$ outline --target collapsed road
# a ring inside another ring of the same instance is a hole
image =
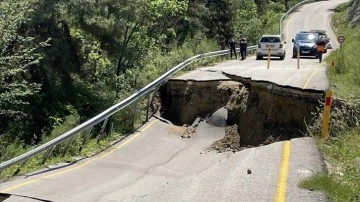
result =
[[[73,163],[65,163],[53,166],[9,180],[0,184],[0,190],[7,201],[187,201],[328,201],[324,194],[316,191],[299,189],[297,185],[303,179],[317,172],[322,172],[326,170],[322,156],[317,149],[312,138],[302,136],[314,124],[317,129],[323,98],[323,91],[330,86],[326,76],[326,66],[311,58],[302,58],[298,69],[297,62],[289,55],[282,61],[273,59],[268,70],[266,60],[255,61],[255,57],[248,57],[245,61],[229,60],[210,67],[204,67],[171,80],[161,88],[157,101],[152,105],[164,119],[153,118],[136,132],[102,153]],[[285,32],[288,44],[286,51],[291,51],[291,38],[298,30],[318,28],[330,31],[329,13],[336,5],[346,1],[332,0],[303,6],[286,21]],[[344,114],[352,108],[335,99],[333,103],[336,120],[345,123],[351,122]],[[168,120],[174,123],[169,125]],[[318,134],[315,129],[314,135]]]
[[[201,81],[171,80],[164,86],[160,89],[161,113],[164,118],[177,125],[192,125],[197,118],[205,119],[219,109],[223,107],[226,111],[227,139],[232,142],[223,142],[224,145],[228,145],[230,149],[238,149],[249,146],[255,146],[272,143],[275,141],[284,140],[297,137],[303,137],[307,132],[307,128],[319,120],[318,115],[322,105],[323,95],[322,91],[292,89],[288,87],[282,87],[272,83],[245,81],[241,82],[234,79],[231,81]]]

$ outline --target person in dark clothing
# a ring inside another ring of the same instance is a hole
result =
[[[241,37],[240,42],[240,48],[241,60],[247,59],[246,58],[247,42],[245,38],[243,37]]]
[[[322,35],[317,41],[316,43],[317,47],[317,51],[318,57],[320,64],[322,61],[322,56],[325,50],[326,41],[325,40]]]
[[[229,43],[230,49],[231,60],[234,52],[234,54],[236,59],[237,59],[236,48],[236,43],[234,39],[235,38],[231,38],[231,39]]]

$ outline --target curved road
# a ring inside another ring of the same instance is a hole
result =
[[[263,201],[327,201],[326,197],[322,193],[296,188],[299,181],[312,173],[324,170],[323,161],[311,138],[301,138],[260,147],[246,149],[235,153],[231,152],[219,153],[207,150],[211,143],[222,138],[225,132],[226,111],[220,109],[211,116],[208,120],[200,122],[195,134],[190,138],[182,138],[177,134],[180,128],[153,118],[137,132],[95,157],[84,159],[72,165],[66,164],[58,165],[4,182],[0,184],[0,192],[13,194],[6,201],[122,201]],[[222,71],[230,74],[247,77],[257,80],[269,80],[280,84],[322,90],[328,87],[328,82],[325,73],[325,64],[320,64],[314,59],[301,59],[301,69],[296,68],[297,61],[291,58],[291,39],[296,31],[307,29],[329,29],[329,11],[337,5],[346,1],[334,0],[315,3],[303,6],[286,21],[286,33],[288,44],[286,61],[272,60],[270,68],[266,68],[266,60],[256,61],[254,57],[249,57],[244,61],[231,60],[212,67],[206,67],[183,76],[178,79],[216,79],[223,76]],[[331,38],[332,44],[336,48],[335,38]],[[202,78],[205,71],[208,78]],[[250,168],[251,174],[247,173]]]
[[[292,58],[292,49],[293,45],[292,40],[297,32],[315,29],[320,29],[327,30],[331,45],[335,48],[339,47],[336,37],[331,28],[331,15],[334,8],[341,3],[347,2],[347,0],[331,0],[327,1],[322,1],[304,5],[291,14],[283,23],[283,32],[286,44],[286,56],[284,61],[275,58],[271,58],[268,69],[268,59],[259,60],[255,60],[255,56],[249,57],[245,61],[231,60],[216,65],[212,67],[205,67],[184,75],[176,79],[186,80],[191,79],[195,80],[224,79],[223,73],[246,78],[250,78],[255,81],[269,81],[284,86],[289,86],[296,87],[300,89],[312,89],[322,91],[326,90],[329,86],[329,82],[326,73],[326,63],[321,63],[314,57],[301,57],[298,63],[297,59]],[[332,51],[328,49],[328,53],[323,55],[326,57]]]

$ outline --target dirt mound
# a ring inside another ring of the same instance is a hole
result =
[[[172,125],[170,128],[170,132],[173,134],[179,135],[180,137],[185,138],[189,138],[196,134],[196,128],[195,128],[191,126],[189,126],[185,124],[186,125],[180,126]]]
[[[224,138],[213,143],[209,148],[211,150],[215,150],[219,152],[233,151],[234,152],[238,151],[242,149],[240,143],[240,136],[237,130],[238,130],[238,128],[236,124],[235,124],[231,126],[227,126],[225,129],[225,136]]]

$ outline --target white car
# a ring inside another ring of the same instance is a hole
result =
[[[286,55],[285,46],[285,42],[282,42],[281,39],[280,35],[264,35],[260,38],[258,46],[256,50],[256,58],[257,60],[262,59],[264,56],[267,57],[270,52],[270,57],[280,57],[281,60],[285,60],[284,59]]]

